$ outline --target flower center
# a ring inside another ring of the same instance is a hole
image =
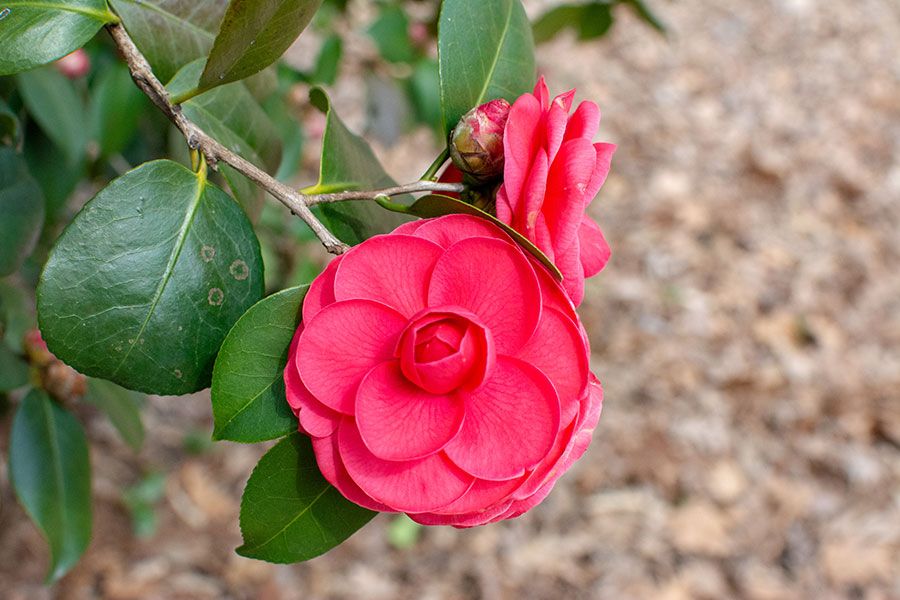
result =
[[[447,394],[461,387],[474,388],[483,382],[495,360],[492,335],[471,313],[451,307],[436,309],[426,309],[414,317],[401,335],[396,352],[403,373],[411,382],[432,394]]]

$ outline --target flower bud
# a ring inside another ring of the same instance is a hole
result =
[[[91,66],[90,57],[84,49],[78,49],[59,59],[55,62],[55,66],[60,73],[69,79],[77,79],[86,75],[90,72]]]
[[[504,157],[503,138],[504,130],[511,106],[505,99],[496,99],[473,109],[464,115],[452,133],[450,141],[450,155],[455,166],[466,175],[477,183],[485,183],[499,178],[503,174]]]

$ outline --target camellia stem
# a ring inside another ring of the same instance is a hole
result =
[[[449,148],[445,147],[440,154],[421,177],[422,180],[436,180],[436,173],[449,157]]]
[[[351,200],[374,200],[391,196],[420,192],[461,192],[464,188],[462,184],[437,183],[433,181],[420,181],[379,190],[366,191],[360,190],[314,194],[303,194],[282,183],[255,165],[222,145],[184,115],[179,104],[189,98],[178,97],[173,101],[166,89],[154,74],[148,62],[121,24],[115,23],[106,26],[128,66],[135,83],[181,132],[193,152],[199,153],[210,168],[215,169],[218,162],[226,163],[257,184],[278,200],[308,225],[331,254],[342,254],[349,247],[339,240],[318,220],[308,207],[319,204]],[[446,156],[442,154],[423,179],[429,179],[445,160]]]

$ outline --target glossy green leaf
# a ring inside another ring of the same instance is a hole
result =
[[[535,62],[531,26],[519,0],[497,0],[490,2],[479,0],[455,0],[443,3],[440,16],[438,42],[444,130],[449,133],[464,114],[474,107],[495,98],[505,98],[512,103],[518,96],[533,89],[535,79]]]
[[[83,156],[87,139],[87,130],[85,126],[85,107],[72,82],[51,66],[23,73],[17,76],[18,85],[24,103],[28,111],[44,132],[64,153],[70,165],[76,164]]]
[[[14,353],[9,347],[4,344],[0,344],[0,393],[7,392],[23,387],[29,383],[29,367],[23,358]]]
[[[121,18],[124,25],[138,47],[148,60],[161,81],[167,81],[182,67],[196,59],[207,57],[228,4],[228,0],[109,0],[110,4]]]
[[[103,25],[115,20],[115,16],[110,13],[104,0],[4,0],[0,8],[0,76],[25,71],[60,58],[79,48],[92,38]]]
[[[185,115],[225,146],[267,171],[275,170],[280,163],[281,147],[279,135],[268,116],[247,88],[244,82],[234,82],[191,99],[181,104]],[[223,165],[221,170],[235,196],[249,214],[255,216],[261,208],[262,191],[230,166]],[[194,88],[203,66],[203,60],[197,60],[180,70],[167,86],[171,94],[176,95]]]
[[[396,185],[395,181],[386,174],[366,141],[350,131],[335,113],[325,92],[315,87],[310,94],[311,102],[327,115],[326,127],[323,137],[323,146],[318,187],[334,191],[342,189],[375,189]],[[317,210],[335,234],[343,241],[349,244],[356,244],[375,235],[389,232],[408,219],[384,210],[370,201],[350,201],[321,205]]]
[[[377,514],[351,503],[326,481],[319,471],[310,441],[307,437],[295,432],[282,440],[264,455],[254,470],[245,488],[241,504],[240,523],[244,544],[236,550],[242,556],[278,563],[294,563],[314,558],[343,542]]]
[[[127,67],[120,61],[108,66],[99,76],[91,91],[90,107],[91,125],[91,137],[97,144],[101,156],[108,157],[122,152],[135,135],[142,112],[150,108],[150,102],[134,83]]]
[[[16,271],[24,259],[31,254],[40,233],[45,211],[43,195],[39,186],[29,173],[24,159],[11,148],[0,146],[0,277],[6,276]]]
[[[562,281],[562,274],[552,261],[531,242],[520,233],[502,221],[472,205],[457,199],[447,196],[435,194],[425,196],[419,199],[410,206],[404,208],[405,212],[424,218],[430,218],[459,213],[472,215],[487,219],[502,229],[508,234],[524,249],[535,257],[538,261],[542,263],[558,281]]]
[[[278,60],[308,24],[319,7],[321,0],[231,0],[200,79],[198,88],[205,90],[253,75]]]
[[[211,395],[215,427],[212,438],[249,443],[279,438],[297,429],[297,419],[286,402],[283,375],[291,340],[300,320],[300,309],[307,290],[305,286],[282,291],[266,298],[255,305],[234,325],[222,345],[213,372]]]
[[[140,412],[142,396],[108,381],[93,378],[89,380],[87,395],[84,400],[100,409],[107,416],[124,441],[135,451],[139,451],[143,443],[145,434]]]
[[[133,390],[159,394],[185,394],[208,386],[215,356],[230,327],[262,296],[263,276],[259,245],[247,217],[228,195],[185,167],[167,160],[146,163],[114,181],[86,205],[60,237],[47,262],[38,289],[38,314],[42,333],[52,353],[84,374],[106,379]]]
[[[51,401],[44,393],[34,390],[26,396],[15,415],[10,436],[9,465],[11,482],[20,502],[48,541],[51,553],[51,563],[47,580],[55,581],[73,567],[85,550],[90,540],[92,522],[90,485],[91,477],[88,450],[85,435],[79,422],[70,414]]]
[[[441,114],[440,85],[438,63],[430,59],[422,59],[415,64],[412,76],[409,81],[410,93],[418,121],[432,127],[436,130],[440,128]]]

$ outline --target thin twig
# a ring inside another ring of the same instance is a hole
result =
[[[173,104],[166,89],[154,74],[148,62],[121,24],[108,24],[107,28],[128,66],[135,83],[183,134],[190,148],[198,150],[204,155],[209,166],[215,169],[218,162],[226,163],[267,191],[307,224],[331,254],[341,254],[349,248],[334,236],[313,214],[308,207],[308,199],[298,192],[275,179],[252,163],[231,151],[209,135],[184,115],[180,106]]]
[[[309,206],[319,204],[352,200],[374,200],[379,197],[392,196],[420,192],[452,192],[459,193],[464,191],[464,184],[452,183],[441,183],[429,181],[419,181],[411,183],[378,190],[356,191],[348,191],[332,193],[314,194],[304,195],[304,202]]]

